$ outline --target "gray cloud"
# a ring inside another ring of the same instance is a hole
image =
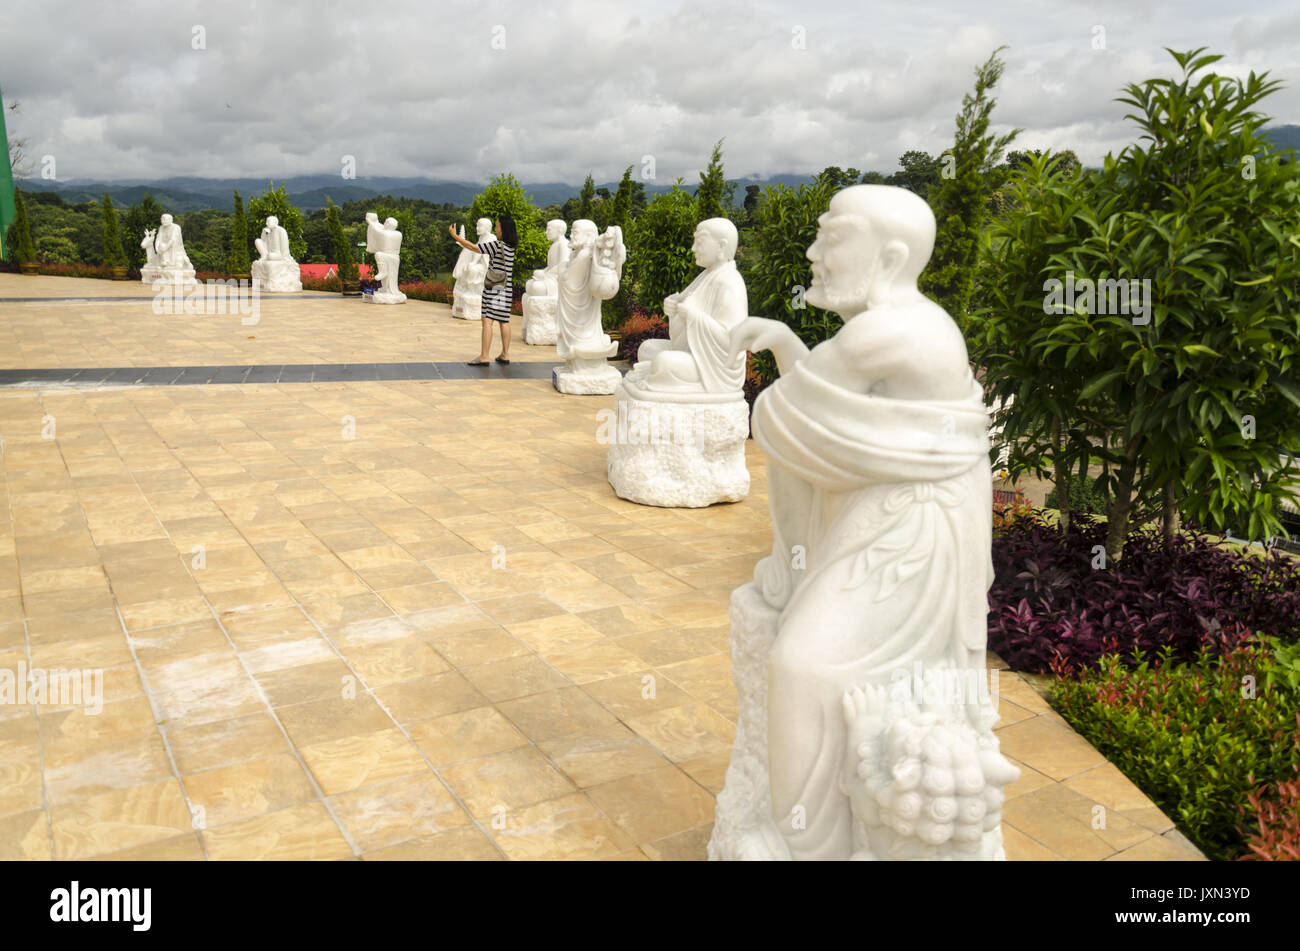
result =
[[[953,117],[978,65],[996,45],[1009,46],[995,117],[1004,127],[1023,126],[1022,147],[1073,147],[1088,164],[1135,139],[1117,96],[1123,83],[1172,71],[1163,47],[1207,46],[1226,56],[1219,69],[1235,76],[1267,69],[1287,85],[1265,105],[1278,122],[1300,122],[1300,13],[1281,1],[1253,4],[1248,17],[1210,0],[1182,2],[915,2],[872,9],[853,2],[643,3],[634,8],[590,1],[447,3],[392,0],[384,3],[280,2],[86,4],[67,0],[20,1],[0,9],[0,79],[6,100],[23,101],[9,134],[27,138],[32,156],[54,155],[59,179],[194,176],[283,176],[337,171],[344,155],[356,156],[358,175],[413,175],[482,181],[503,170],[529,181],[611,180],[648,153],[656,160],[659,181],[694,180],[715,139],[725,135],[727,170],[734,175],[816,171],[828,163],[889,171],[909,147],[939,152],[951,138]],[[206,49],[191,48],[197,27],[205,31]],[[1093,49],[1097,27],[1105,30],[1105,49]],[[801,29],[806,48],[791,42]]]

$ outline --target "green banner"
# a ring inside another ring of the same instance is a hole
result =
[[[8,142],[4,119],[4,97],[0,93],[0,150],[3,150],[4,157],[0,164],[0,259],[8,259],[8,250],[5,246],[5,235],[16,214],[13,177],[10,164]]]

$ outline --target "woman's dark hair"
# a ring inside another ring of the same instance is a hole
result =
[[[498,222],[502,231],[501,239],[504,243],[513,248],[517,246],[518,236],[516,225],[512,215],[508,212],[503,212],[499,215]]]

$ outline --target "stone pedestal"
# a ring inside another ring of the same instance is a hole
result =
[[[608,347],[572,353],[564,366],[553,369],[553,385],[557,391],[571,395],[609,395],[614,393],[622,378],[622,374],[608,363],[608,358],[617,352],[618,344],[611,341]]]
[[[537,297],[525,293],[522,298],[522,308],[523,320],[522,329],[524,342],[529,345],[541,346],[554,345],[558,339],[556,326],[558,306],[558,300],[554,297]]]
[[[157,281],[182,284],[195,282],[195,270],[191,268],[166,268],[155,266],[145,265],[141,271],[143,283],[151,284]]]
[[[261,291],[272,293],[294,293],[302,291],[299,265],[291,260],[258,260],[251,263],[251,274],[254,280],[259,281]]]
[[[454,290],[451,315],[456,318],[468,320],[481,320],[481,294],[462,292]]]
[[[749,411],[742,393],[706,394],[675,394],[647,399],[638,390],[630,393],[626,382],[615,391],[614,409],[600,435],[608,439],[607,476],[617,496],[641,504],[669,507],[702,507],[721,502],[741,501],[747,494],[751,483],[744,454],[749,428]]]
[[[381,288],[377,288],[372,297],[372,302],[376,304],[404,304],[407,300],[407,295],[399,291],[394,293],[387,293]]]

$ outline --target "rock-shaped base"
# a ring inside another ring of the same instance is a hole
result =
[[[741,501],[747,494],[751,483],[744,456],[749,427],[749,412],[743,394],[735,393],[735,400],[700,402],[644,400],[630,396],[624,387],[618,387],[609,423],[607,461],[607,477],[617,496],[637,503],[666,507],[704,507],[715,503]]]
[[[730,605],[731,629],[729,647],[738,704],[736,734],[722,792],[717,796],[713,831],[706,853],[710,860],[765,860],[789,858],[788,850],[772,819],[767,744],[767,703],[768,659],[778,631],[779,612],[768,605],[752,581],[733,590]]]
[[[381,289],[377,289],[372,296],[372,302],[376,304],[404,304],[407,300],[407,295],[400,292],[390,293],[386,292]]]
[[[529,345],[542,346],[555,344],[557,340],[556,326],[558,301],[555,297],[536,297],[526,294],[522,296],[523,332],[524,342]]]
[[[191,268],[165,268],[145,265],[141,271],[143,283],[151,284],[157,281],[180,284],[195,282],[195,270]]]
[[[454,289],[451,315],[456,318],[468,320],[481,320],[481,294],[464,292]]]
[[[622,379],[620,371],[608,364],[607,358],[617,353],[617,344],[604,337],[604,344],[597,341],[571,351],[564,366],[553,369],[553,384],[556,390],[562,393],[574,395],[609,395],[614,393]]]
[[[299,265],[291,260],[257,260],[252,263],[251,268],[252,279],[258,281],[262,292],[277,293],[294,293],[302,291]]]

